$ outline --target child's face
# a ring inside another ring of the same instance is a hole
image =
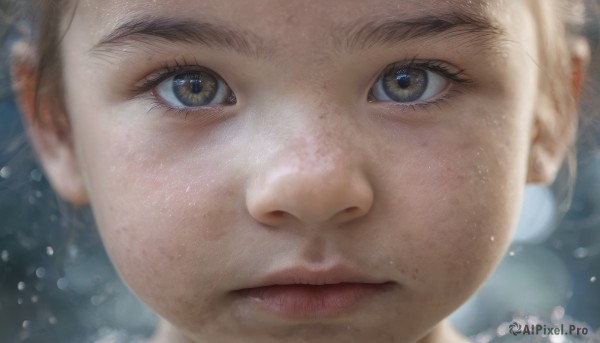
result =
[[[271,342],[304,338],[321,342],[413,341],[422,336],[467,299],[489,274],[509,242],[528,174],[538,88],[537,52],[534,19],[526,1],[470,1],[404,0],[339,1],[213,0],[195,1],[87,0],[80,3],[62,47],[66,101],[79,168],[106,247],[121,276],[139,297],[175,326],[197,341]],[[316,286],[252,288],[280,283],[346,283],[342,286]],[[294,268],[303,269],[306,275],[290,277],[271,275]]]

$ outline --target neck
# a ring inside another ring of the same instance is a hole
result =
[[[456,330],[446,319],[440,323],[436,326],[424,337],[416,343],[469,343],[470,341]]]
[[[412,343],[469,343],[469,341],[463,336],[451,325],[447,321],[443,321],[436,326],[425,336],[419,340]],[[177,329],[162,318],[156,331],[147,343],[199,343],[187,337]]]
[[[153,335],[146,343],[193,343],[195,342],[188,338],[184,335],[178,330],[165,320],[161,318],[156,330]]]

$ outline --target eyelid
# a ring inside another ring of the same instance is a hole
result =
[[[384,70],[379,73],[378,76],[382,75],[396,69],[409,68],[419,68],[426,69],[439,74],[456,83],[471,83],[471,80],[465,76],[465,70],[458,68],[447,62],[436,60],[421,60],[414,59],[407,61],[401,61],[392,63],[385,67]]]
[[[203,72],[210,73],[220,80],[224,80],[219,74],[205,67],[203,67],[197,64],[188,64],[182,65],[176,62],[176,66],[165,65],[160,69],[151,73],[146,76],[139,82],[133,86],[132,92],[135,96],[149,92],[159,85],[162,82],[180,73],[193,72]]]
[[[208,104],[200,106],[179,106],[175,105],[168,99],[163,96],[158,89],[161,84],[178,75],[187,74],[205,73],[212,75],[222,87],[218,87],[226,92],[225,98],[229,106],[237,103],[237,97],[225,79],[213,70],[203,65],[195,59],[191,61],[182,58],[163,63],[156,69],[144,77],[130,88],[129,93],[130,99],[143,99],[151,103],[148,112],[159,109],[162,114],[166,114],[170,117],[176,116],[186,118],[191,114],[197,112],[201,112],[203,116],[194,116],[194,118],[207,118],[208,113],[216,114],[221,113],[223,104]]]
[[[389,64],[385,67],[375,76],[369,91],[367,99],[370,103],[376,102],[381,103],[392,103],[399,106],[409,107],[420,106],[427,106],[445,100],[448,93],[457,90],[452,86],[459,85],[469,85],[473,83],[472,79],[467,76],[465,69],[461,69],[445,61],[437,60],[417,59],[416,57],[412,59],[400,61]],[[436,74],[440,77],[446,80],[448,84],[445,91],[442,92],[440,96],[433,100],[420,102],[398,102],[393,100],[387,101],[386,100],[380,101],[374,93],[378,84],[385,75],[394,71],[403,69],[419,69]]]

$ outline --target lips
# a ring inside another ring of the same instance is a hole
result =
[[[242,301],[247,302],[258,310],[285,319],[315,319],[337,317],[356,311],[378,296],[392,289],[396,283],[362,274],[341,266],[336,266],[332,268],[317,270],[312,270],[302,267],[290,268],[267,276],[255,285],[234,292]]]

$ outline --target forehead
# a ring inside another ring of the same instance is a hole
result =
[[[78,3],[76,15],[94,35],[98,40],[132,18],[150,16],[207,20],[211,20],[237,27],[262,37],[283,40],[289,40],[291,36],[297,44],[304,38],[314,38],[313,33],[322,34],[324,30],[328,31],[360,25],[370,21],[391,18],[402,20],[449,13],[461,13],[484,18],[493,24],[510,22],[509,6],[528,0],[514,0],[507,3],[505,0],[330,0],[326,2],[317,0],[207,0],[199,1],[177,0],[83,0]]]
[[[134,13],[153,11],[159,11],[164,15],[186,13],[191,16],[208,13],[224,18],[235,18],[252,17],[256,20],[269,13],[286,14],[295,17],[313,17],[317,14],[318,19],[342,20],[346,16],[355,16],[361,14],[378,14],[399,15],[406,13],[428,13],[432,11],[466,11],[486,13],[502,7],[507,0],[351,0],[330,0],[326,2],[318,0],[289,0],[284,2],[279,0],[204,0],[200,1],[176,0],[80,0],[77,5],[84,11],[91,11],[95,17],[102,21],[124,17]]]

